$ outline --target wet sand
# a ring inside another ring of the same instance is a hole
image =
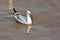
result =
[[[14,0],[14,4],[13,2],[15,8],[19,11],[17,12],[19,12],[23,15],[24,15],[25,10],[28,9],[32,11],[31,18],[32,16],[33,22],[31,32],[31,36],[28,37],[26,33],[24,32],[26,32],[26,28],[24,27],[27,26],[17,22],[16,21],[13,17],[10,17],[8,16],[12,14],[9,14],[8,8],[8,4],[7,0],[3,1],[4,0],[0,0],[0,40],[60,40],[60,1],[58,0]],[[22,12],[20,12],[20,11],[21,11]]]

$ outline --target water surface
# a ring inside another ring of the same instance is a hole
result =
[[[16,8],[16,11],[17,9],[19,13],[23,15],[25,14],[25,10],[27,10],[27,9],[32,11],[31,18],[32,16],[33,22],[31,32],[31,36],[29,37],[27,36],[25,32],[26,32],[26,28],[24,27],[27,26],[17,22],[16,21],[13,17],[9,17],[9,15],[11,15],[8,10],[8,5],[7,0],[2,1],[4,0],[0,0],[0,40],[60,40],[60,1],[58,0],[14,0],[14,4],[13,2],[14,8]]]

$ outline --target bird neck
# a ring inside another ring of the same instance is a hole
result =
[[[30,14],[27,14],[26,16],[28,22],[31,18],[30,17]]]
[[[30,14],[26,14],[27,17],[30,17]]]

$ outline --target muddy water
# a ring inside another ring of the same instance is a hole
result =
[[[26,25],[23,25],[23,24],[16,22],[16,20],[13,17],[9,17],[10,14],[9,14],[9,12],[8,12],[8,4],[7,4],[7,0],[4,1],[3,0],[0,0],[0,40],[60,40],[60,1],[59,0],[14,0],[14,3],[13,4],[14,4],[14,7],[18,10],[18,12],[20,12],[20,14],[24,15],[25,10],[27,10],[28,9],[32,11],[31,17],[32,17],[33,20],[32,29],[31,29],[31,36],[27,36],[27,34],[25,33],[26,32],[26,28],[25,28]],[[21,11],[21,12],[20,11]]]

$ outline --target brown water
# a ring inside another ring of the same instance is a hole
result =
[[[7,6],[9,5],[7,4],[7,0],[5,0],[3,1],[3,0],[0,0],[0,40],[60,40],[60,0],[14,0],[14,3],[13,4],[14,4],[14,6],[18,11],[19,12],[24,15],[25,10],[28,9],[32,11],[32,13],[31,16],[33,20],[32,29],[31,29],[31,36],[28,37],[25,32],[26,32],[26,28],[25,28],[25,25],[21,24],[21,23],[16,22],[16,20],[13,17],[9,17],[10,14],[9,14],[9,12],[8,12],[8,7]],[[20,11],[21,11],[21,12]]]

